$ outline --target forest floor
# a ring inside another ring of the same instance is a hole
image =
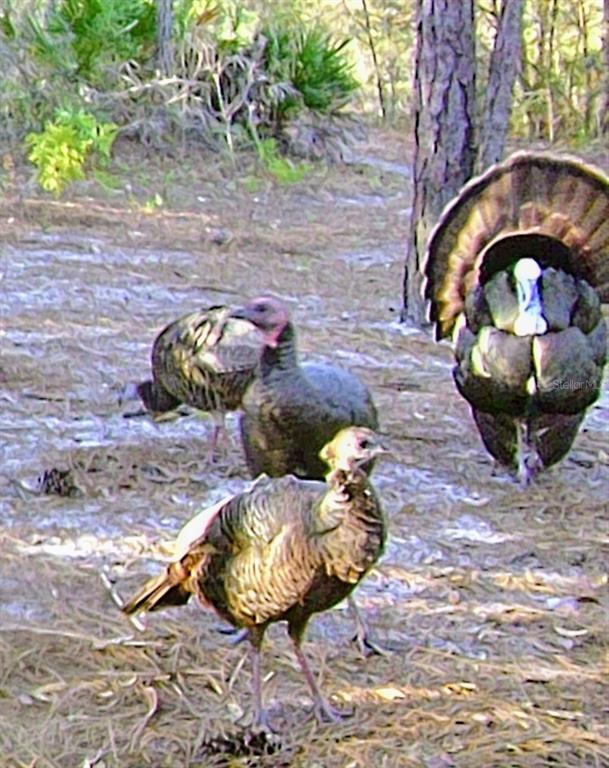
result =
[[[570,455],[526,490],[493,466],[452,383],[450,347],[398,322],[411,191],[408,143],[395,131],[372,131],[348,164],[317,168],[298,185],[280,185],[248,163],[229,164],[204,152],[161,158],[140,148],[121,146],[103,184],[82,182],[57,201],[35,191],[28,173],[5,154],[0,243],[0,768],[141,768],[145,766],[290,766],[306,768],[470,768],[609,766],[609,630],[607,489],[609,485],[609,398],[606,387],[589,415]],[[373,391],[392,458],[377,467],[373,477],[390,519],[390,541],[382,561],[357,592],[357,599],[386,654],[362,658],[352,639],[353,620],[343,605],[311,621],[305,649],[328,697],[352,715],[339,724],[319,726],[311,716],[311,703],[282,626],[272,627],[264,648],[264,693],[277,734],[265,741],[246,728],[251,709],[249,651],[218,632],[218,620],[195,605],[152,615],[140,630],[121,614],[113,597],[129,595],[168,555],[167,543],[198,507],[247,485],[247,474],[232,417],[231,434],[214,464],[206,460],[211,421],[194,414],[163,424],[127,414],[136,404],[118,404],[125,383],[147,377],[151,343],[165,323],[195,308],[271,292],[284,298],[294,314],[302,355],[335,361],[359,374]],[[71,496],[42,492],[53,470],[70,473]]]

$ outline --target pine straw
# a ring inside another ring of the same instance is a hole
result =
[[[43,556],[36,559],[37,576],[31,588],[48,590],[50,615],[46,621],[5,625],[0,631],[0,747],[5,765],[49,768],[86,765],[131,767],[180,765],[359,766],[600,766],[609,764],[609,735],[606,716],[606,613],[591,595],[574,618],[527,604],[527,594],[544,584],[529,577],[509,583],[520,599],[488,602],[498,575],[424,569],[411,575],[393,563],[382,567],[383,576],[395,582],[426,578],[430,585],[401,608],[398,633],[393,602],[362,601],[372,618],[376,635],[391,648],[387,656],[364,659],[347,643],[352,624],[343,611],[332,612],[313,621],[306,649],[336,705],[353,714],[338,725],[318,726],[310,716],[311,703],[282,628],[273,627],[264,652],[265,694],[278,734],[265,739],[252,735],[247,726],[251,708],[249,657],[245,644],[233,646],[218,634],[215,619],[192,606],[151,617],[141,632],[119,613],[107,588],[90,567]],[[463,599],[441,599],[466,585]]]
[[[146,214],[126,200],[110,204],[80,197],[69,203],[27,199],[1,208],[15,252],[32,247],[85,253],[92,232],[102,245],[100,259],[49,261],[22,275],[19,259],[7,258],[5,286],[10,326],[1,363],[6,411],[7,461],[0,476],[0,767],[5,768],[292,766],[296,768],[511,768],[609,766],[606,488],[609,480],[606,428],[585,426],[569,458],[525,491],[499,473],[494,478],[466,406],[453,389],[449,347],[432,343],[424,334],[403,335],[390,322],[399,303],[408,202],[404,178],[343,167],[292,190],[265,185],[256,196],[224,183],[222,173],[204,156],[168,169],[185,175],[182,209]],[[264,650],[264,693],[278,735],[267,741],[247,728],[252,708],[248,651],[217,632],[217,619],[192,606],[150,616],[142,632],[120,613],[110,590],[128,595],[168,556],[165,543],[208,493],[232,491],[247,476],[238,444],[231,443],[215,465],[205,463],[209,426],[191,420],[145,429],[135,420],[123,420],[116,403],[116,386],[146,373],[153,334],[180,308],[264,292],[292,296],[303,353],[330,357],[356,371],[372,388],[394,461],[376,468],[374,478],[390,517],[390,544],[383,560],[358,591],[357,598],[387,656],[362,659],[350,640],[354,624],[347,610],[330,611],[311,622],[305,650],[334,704],[354,713],[338,725],[319,726],[311,716],[311,700],[282,627],[272,627]],[[71,472],[80,496],[37,495],[36,477],[55,468]],[[22,288],[30,281],[54,298],[57,280],[70,284],[70,301],[36,305]],[[135,158],[132,178],[143,201],[159,186],[138,177],[138,166],[162,181],[156,158]],[[235,237],[224,249],[210,243],[208,227],[226,226]],[[379,252],[388,256],[377,263],[342,257]],[[41,222],[52,227],[50,244],[37,229]],[[164,260],[138,258],[167,249]],[[91,297],[85,313],[76,300]],[[99,298],[90,287],[109,289]]]

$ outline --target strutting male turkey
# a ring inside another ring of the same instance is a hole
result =
[[[323,697],[301,649],[307,622],[313,614],[329,609],[348,595],[381,555],[386,535],[386,526],[379,500],[361,466],[385,451],[375,433],[363,426],[341,430],[321,452],[321,458],[330,468],[325,483],[298,479],[291,475],[278,478],[260,477],[248,491],[228,498],[203,511],[186,525],[176,541],[176,558],[161,575],[148,582],[122,609],[129,614],[185,603],[195,594],[203,606],[210,607],[235,626],[246,628],[253,651],[254,724],[269,728],[266,713],[262,706],[260,660],[259,653],[265,631],[271,623],[286,620],[296,655],[313,696],[316,717],[336,720],[337,714]]]
[[[603,172],[580,160],[548,153],[518,152],[467,183],[454,200],[447,205],[429,239],[424,270],[426,282],[424,289],[437,339],[453,336],[456,360],[454,376],[458,390],[468,402],[485,447],[498,462],[516,471],[522,482],[527,482],[537,471],[562,459],[570,449],[586,411],[598,397],[606,355],[606,328],[599,304],[609,298],[609,179]]]
[[[343,427],[357,425],[378,429],[377,413],[369,390],[355,375],[335,365],[311,361],[299,362],[296,344],[296,333],[286,306],[276,297],[257,297],[231,312],[231,317],[251,322],[262,333],[264,341],[257,376],[243,397],[240,427],[246,462],[253,478],[262,473],[275,477],[290,474],[309,479],[323,479],[326,469],[320,457],[321,448]],[[356,620],[357,630],[356,639],[363,655],[382,651],[371,638],[366,623],[352,596],[348,601]]]
[[[158,418],[183,404],[211,413],[215,420],[209,455],[214,453],[220,429],[224,424],[225,413],[239,408],[245,391],[254,378],[261,350],[262,342],[259,334],[249,322],[230,317],[230,308],[218,305],[187,314],[175,320],[163,329],[154,342],[151,355],[152,379],[136,384],[136,391],[148,411]]]

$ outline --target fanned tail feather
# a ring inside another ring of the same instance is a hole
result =
[[[538,259],[542,267],[559,267],[589,283],[598,293],[602,301],[609,301],[609,261],[606,257],[609,247],[609,175],[581,159],[547,152],[519,151],[467,182],[455,198],[448,203],[429,238],[424,259],[424,293],[437,339],[449,337],[470,291],[497,271],[524,256]]]

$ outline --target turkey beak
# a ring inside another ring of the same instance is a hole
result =
[[[240,307],[236,307],[232,309],[228,316],[229,318],[234,319],[244,320],[250,323],[263,337],[267,346],[274,348],[277,346],[277,340],[273,335],[269,335],[261,328],[252,321],[251,314],[247,307],[242,306]]]
[[[377,443],[368,450],[365,457],[358,461],[358,465],[366,464],[370,461],[379,457],[388,456],[393,456],[392,452],[383,445],[381,443]]]
[[[373,449],[372,456],[375,458],[382,456],[392,456],[393,454],[391,450],[380,444]]]
[[[230,318],[237,319],[250,320],[248,315],[248,311],[246,307],[234,307],[230,312],[228,316]]]

